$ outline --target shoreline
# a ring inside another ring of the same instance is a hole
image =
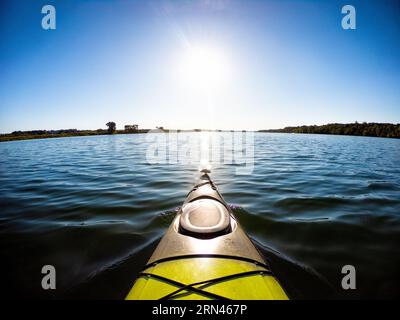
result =
[[[140,129],[136,131],[115,130],[117,131],[110,133],[105,130],[93,130],[86,130],[70,132],[56,133],[52,133],[49,130],[48,133],[41,134],[37,134],[25,133],[24,132],[18,133],[0,134],[0,142],[19,141],[25,140],[42,139],[61,138],[68,137],[91,136],[108,135],[131,134],[137,134],[162,132],[167,133],[171,131],[179,133],[182,132],[244,132],[247,130],[222,130],[200,129]],[[252,131],[248,130],[248,132],[258,132],[256,131]],[[55,130],[58,131],[64,131],[62,130]],[[44,129],[39,131],[45,131]]]
[[[48,139],[63,138],[74,137],[97,136],[120,135],[120,134],[124,135],[135,134],[142,134],[148,132],[122,132],[120,133],[115,133],[111,134],[103,133],[85,134],[65,135],[46,135],[24,136],[20,136],[10,137],[4,138],[0,136],[0,142],[26,141],[31,140]],[[291,132],[293,133],[279,131],[275,130],[271,130],[265,131],[267,130],[252,131],[248,130],[247,132],[264,133],[292,134],[320,135],[335,136],[351,136],[356,137],[379,138],[395,139],[400,139],[400,137],[393,137],[377,136],[369,135],[371,136],[363,135],[338,134],[330,133],[303,133]],[[206,130],[209,132],[241,132],[239,131],[223,130],[219,131],[211,130]],[[179,132],[199,132],[192,130],[183,130]],[[167,129],[165,132],[168,133]]]
[[[206,129],[166,129],[162,128],[154,129],[140,129],[132,131],[122,130],[117,130],[111,133],[105,129],[91,130],[78,130],[74,129],[48,130],[18,131],[6,134],[0,134],[0,142],[40,139],[57,138],[81,136],[109,135],[120,134],[139,134],[157,132],[178,132],[244,132],[275,133],[315,134],[333,135],[348,136],[373,137],[400,139],[400,124],[382,123],[359,123],[340,124],[336,123],[318,126],[314,125],[308,126],[304,126],[286,127],[282,129],[250,130],[228,130]]]

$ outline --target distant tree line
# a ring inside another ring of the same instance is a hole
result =
[[[108,131],[103,129],[93,130],[88,130],[66,129],[59,130],[42,130],[20,131],[15,131],[10,134],[0,134],[0,141],[24,140],[28,139],[51,138],[77,136],[99,135],[108,133]]]
[[[54,138],[60,137],[83,136],[103,135],[108,134],[117,134],[140,133],[146,133],[151,129],[138,129],[138,128],[127,130],[116,130],[116,122],[111,121],[106,124],[107,128],[108,129],[86,130],[71,129],[49,130],[41,130],[19,131],[14,131],[11,133],[4,134],[0,134],[0,142],[5,141],[22,140],[31,139]]]
[[[14,131],[10,134],[15,135],[37,135],[56,134],[69,134],[78,133],[78,130],[76,129],[62,129],[58,130],[40,130],[22,131]]]
[[[300,133],[319,134],[349,135],[362,136],[384,137],[393,138],[400,138],[400,124],[382,123],[368,123],[364,122],[362,123],[354,122],[356,123],[344,124],[335,123],[317,126],[317,125],[306,126],[288,127],[282,129],[262,130],[259,131],[266,132]]]

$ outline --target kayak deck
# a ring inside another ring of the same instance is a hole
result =
[[[126,299],[144,300],[173,299],[231,299],[284,300],[288,297],[262,256],[243,230],[207,173],[203,173],[201,180],[188,194],[186,200],[153,253],[144,269],[138,276]]]
[[[252,262],[229,258],[203,257],[188,257],[158,263],[149,266],[140,274],[138,279],[126,298],[136,300],[174,299],[181,300],[215,299],[278,300],[287,300],[287,296],[277,281],[266,267]]]

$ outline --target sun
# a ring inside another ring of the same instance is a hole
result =
[[[185,84],[193,88],[203,90],[212,90],[219,89],[227,82],[229,70],[228,63],[228,56],[221,50],[213,47],[203,46],[199,46],[197,47],[190,47],[185,51],[180,64],[180,73]]]

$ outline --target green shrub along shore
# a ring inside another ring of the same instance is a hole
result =
[[[336,123],[317,126],[318,125],[304,126],[290,127],[286,127],[282,129],[260,130],[262,132],[296,133],[313,134],[326,134],[341,135],[364,136],[378,137],[395,138],[400,138],[400,124],[382,123],[360,123],[356,122],[354,123],[346,124],[342,124]]]
[[[65,130],[44,130],[22,131],[16,131],[9,134],[0,134],[0,142],[9,141],[34,139],[55,138],[67,137],[82,136],[104,135],[109,134],[126,134],[145,133],[149,131],[147,130],[128,131],[122,130],[116,130],[110,133],[107,129],[91,130],[84,130],[69,129]]]
[[[336,123],[317,126],[317,125],[306,126],[288,127],[281,129],[276,129],[260,130],[257,132],[291,133],[320,134],[346,135],[359,136],[383,137],[390,138],[400,138],[400,124],[380,123],[356,123],[344,124],[340,124]],[[44,130],[22,131],[17,131],[7,134],[0,134],[0,142],[5,141],[24,140],[33,139],[54,138],[80,136],[102,135],[111,134],[124,134],[147,133],[150,129],[130,130],[114,130],[111,125],[111,129],[85,130],[70,129],[62,130]],[[158,128],[168,133],[168,129],[164,129],[162,127]],[[202,131],[199,129],[195,129],[193,130],[183,130],[186,131]]]

